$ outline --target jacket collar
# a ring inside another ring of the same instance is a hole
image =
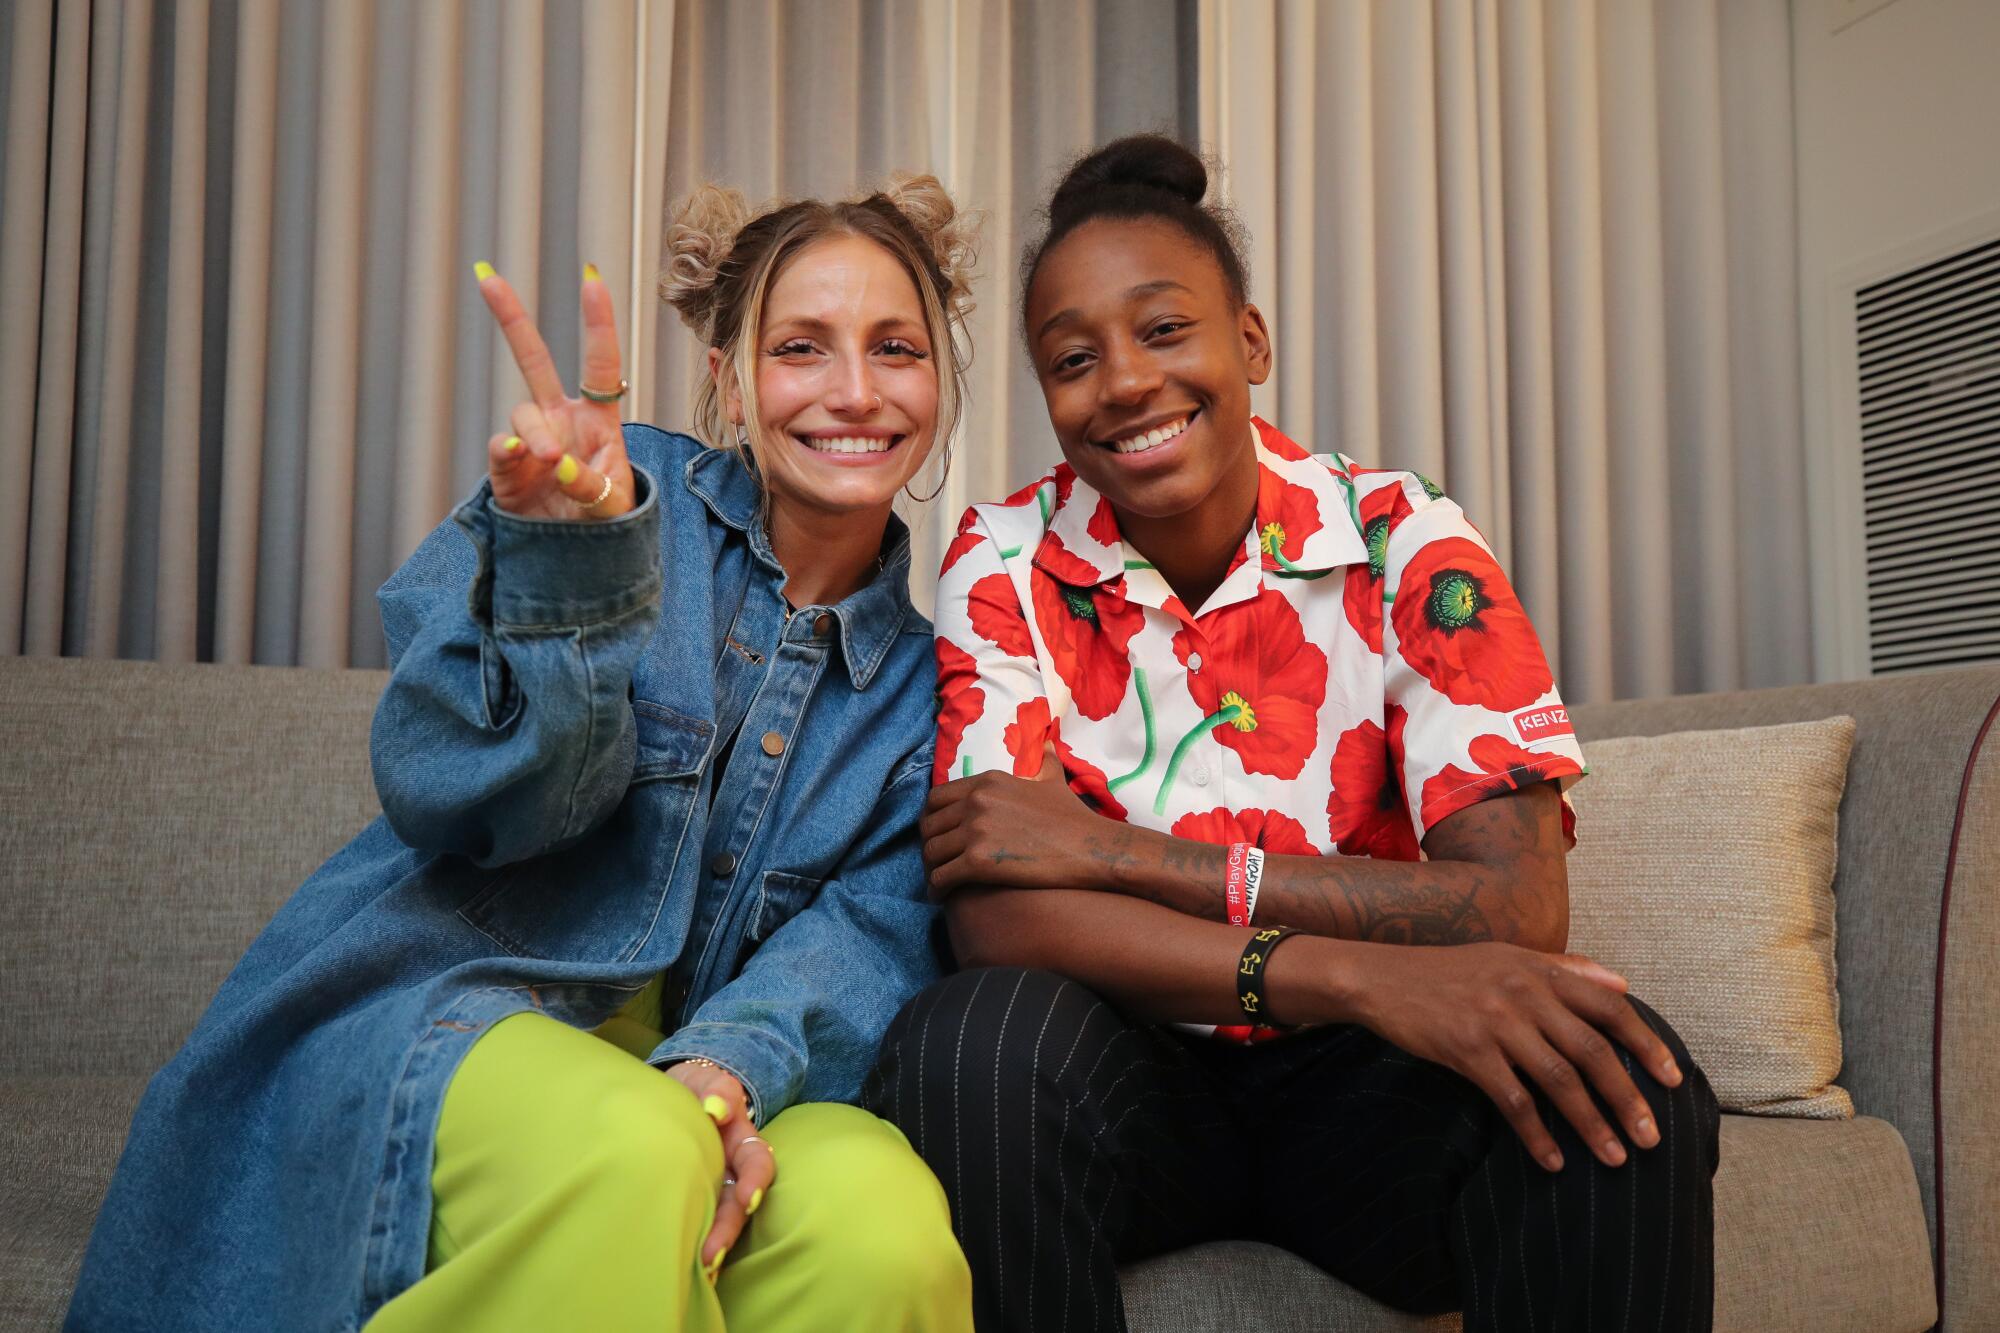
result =
[[[908,598],[908,577],[911,560],[911,534],[902,519],[891,513],[883,538],[881,568],[870,582],[827,610],[835,617],[837,640],[851,680],[857,689],[865,689],[882,664],[914,608]],[[743,533],[756,558],[781,586],[785,573],[772,550],[761,514],[764,502],[762,486],[737,451],[709,448],[698,453],[687,463],[683,480],[688,491],[701,499],[720,522]],[[802,617],[809,628],[812,616],[793,617],[795,626]]]
[[[1246,542],[1262,555],[1262,570],[1284,574],[1321,574],[1336,567],[1367,561],[1350,476],[1334,462],[1321,461],[1261,419],[1253,416],[1256,457],[1260,468],[1256,522]],[[1128,556],[1109,505],[1065,463],[1054,471],[1054,510],[1033,562],[1058,581],[1074,587],[1093,586],[1119,577],[1128,569]],[[1287,528],[1310,528],[1302,541],[1291,540]]]

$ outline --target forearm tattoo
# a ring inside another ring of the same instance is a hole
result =
[[[1476,803],[1440,824],[1425,845],[1432,859],[1421,863],[1380,862],[1327,857],[1294,880],[1288,903],[1272,903],[1273,913],[1288,912],[1287,922],[1307,929],[1332,927],[1341,937],[1360,941],[1413,945],[1452,945],[1492,940],[1517,941],[1525,920],[1541,918],[1548,910],[1543,862],[1552,853],[1560,861],[1560,835],[1551,827],[1559,817],[1548,797],[1524,791]],[[1276,886],[1267,880],[1267,898]]]

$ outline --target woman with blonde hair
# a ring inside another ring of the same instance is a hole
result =
[[[384,586],[380,597],[394,670],[372,728],[373,765],[384,814],[310,878],[251,946],[180,1053],[150,1084],[92,1239],[68,1321],[73,1329],[351,1328],[948,1329],[970,1326],[969,1278],[938,1183],[893,1127],[851,1105],[888,1019],[938,971],[916,827],[933,760],[931,627],[907,599],[910,533],[890,508],[954,426],[961,392],[968,230],[935,179],[920,176],[851,202],[796,201],[752,214],[733,191],[702,189],[678,213],[661,290],[708,348],[696,415],[706,441],[619,421],[622,374],[609,290],[585,268],[581,387],[572,397],[512,288],[482,263],[479,282],[531,393],[488,445],[489,478]]]

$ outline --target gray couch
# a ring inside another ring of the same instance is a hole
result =
[[[173,1051],[240,950],[303,877],[374,814],[365,737],[381,674],[0,658],[0,1056],[0,1328],[48,1328],[59,1319],[97,1206],[146,1076]],[[1716,1191],[1717,1329],[1921,1330],[1943,1315],[1953,1329],[2000,1329],[2000,1120],[1992,1046],[2000,1034],[2000,796],[2000,668],[1868,682],[1576,708],[1583,739],[1853,714],[1860,723],[1839,833],[1838,959],[1848,1087],[1861,1115],[1848,1123],[1725,1118]],[[1207,1246],[1137,1264],[1126,1279],[1133,1326],[1142,1329],[1450,1329],[1457,1319],[1417,1320],[1386,1311],[1288,1255],[1248,1243]]]

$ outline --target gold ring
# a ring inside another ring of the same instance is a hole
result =
[[[588,503],[579,502],[586,513],[593,511],[610,497],[613,487],[611,479],[608,474],[604,476],[603,487],[598,496]]]
[[[596,390],[586,385],[580,385],[579,390],[582,396],[592,401],[600,403],[616,403],[627,393],[629,386],[628,380],[621,378],[615,390],[608,391]]]

